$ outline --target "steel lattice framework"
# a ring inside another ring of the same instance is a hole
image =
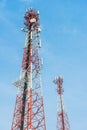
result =
[[[40,37],[39,39],[40,34],[39,21],[39,12],[33,9],[28,9],[25,14],[24,19],[25,17],[25,23],[24,21],[25,26],[26,27],[21,29],[25,32],[26,32],[26,38],[24,48],[24,52],[22,62],[22,68],[20,76],[20,79],[14,83],[18,88],[18,93],[17,93],[15,106],[13,118],[11,130],[46,130],[45,118],[44,107],[43,97],[42,93],[41,74],[41,59],[39,55],[39,49],[41,46]]]
[[[57,125],[56,126],[57,130],[70,130],[70,127],[67,114],[64,109],[63,102],[62,98],[63,99],[62,97],[63,93],[62,83],[63,85],[63,78],[59,77],[57,77],[54,79],[54,83],[57,84],[57,92],[59,96],[59,110],[57,112]]]

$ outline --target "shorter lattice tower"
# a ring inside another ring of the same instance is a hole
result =
[[[67,114],[64,109],[63,100],[62,96],[64,91],[62,87],[63,82],[63,78],[59,77],[56,77],[54,80],[54,82],[57,86],[57,92],[59,96],[59,103],[58,104],[59,108],[58,106],[57,116],[57,120],[56,129],[59,130],[70,130],[70,127]]]

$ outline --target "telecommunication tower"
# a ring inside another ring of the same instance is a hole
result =
[[[57,92],[59,96],[59,110],[57,112],[57,122],[56,129],[59,130],[70,130],[70,127],[67,114],[64,109],[63,102],[62,98],[63,100],[62,96],[64,91],[63,90],[62,86],[63,82],[63,78],[59,77],[56,77],[54,80],[54,82],[57,86]]]
[[[29,10],[28,8],[24,16],[25,20],[24,25],[25,23],[25,28],[22,28],[22,32],[23,30],[26,34],[26,38],[24,48],[24,52],[22,61],[22,65],[21,70],[20,79],[14,83],[15,85],[18,89],[15,106],[13,118],[11,130],[46,130],[45,116],[44,109],[44,105],[42,92],[41,75],[41,59],[39,55],[39,48],[41,47],[40,34],[41,30],[39,27],[39,11],[37,11],[33,9],[30,8]]]

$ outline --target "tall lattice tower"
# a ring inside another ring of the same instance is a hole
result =
[[[44,105],[42,93],[41,86],[42,88],[41,79],[41,59],[39,55],[39,48],[41,47],[40,34],[41,30],[39,27],[39,11],[32,9],[31,8],[27,10],[24,16],[25,20],[24,25],[25,23],[25,28],[22,28],[22,29],[26,34],[26,38],[24,48],[24,52],[22,62],[22,68],[20,76],[20,79],[16,82],[14,83],[16,87],[17,85],[18,91],[18,93],[17,93],[15,106],[13,118],[11,130],[46,130],[45,117],[44,109]]]
[[[63,100],[62,96],[64,91],[63,90],[62,86],[63,82],[63,78],[59,77],[56,77],[54,80],[54,82],[57,86],[57,92],[59,96],[59,108],[57,112],[57,122],[56,129],[59,130],[70,130],[70,127],[67,114],[64,109],[63,102],[62,98]]]

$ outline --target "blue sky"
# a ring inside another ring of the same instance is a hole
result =
[[[86,130],[87,128],[87,70],[87,14],[87,1],[85,0],[50,0],[52,1],[44,0],[0,0],[0,89],[1,87],[0,96],[0,130],[10,130],[11,126],[14,109],[15,100],[17,91],[16,87],[11,84],[19,78],[22,58],[24,41],[25,41],[25,34],[19,30],[22,27],[24,27],[23,22],[24,21],[23,16],[27,8],[32,7],[40,11],[40,20],[42,31],[41,36],[42,44],[41,55],[44,60],[44,64],[42,70],[43,91],[45,107],[46,118],[46,122],[47,130],[56,130],[56,122],[57,102],[57,98],[56,87],[53,83],[54,77],[58,75],[62,75],[64,79],[63,88],[64,86],[64,102],[65,110],[67,111],[69,119],[71,130]]]

